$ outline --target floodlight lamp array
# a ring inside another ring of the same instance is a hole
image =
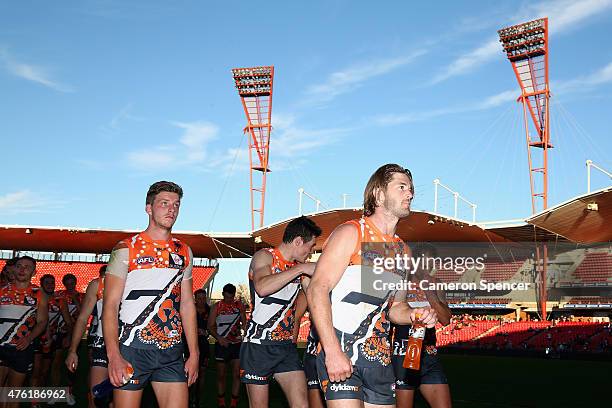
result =
[[[546,24],[545,19],[541,19],[502,29],[498,31],[500,40],[509,59],[514,60],[542,55],[546,52]]]
[[[270,94],[272,85],[272,67],[257,67],[255,68],[238,68],[232,70],[236,88],[237,88],[240,95],[247,95]]]

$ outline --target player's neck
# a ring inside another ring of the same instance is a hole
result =
[[[293,252],[292,248],[290,244],[282,243],[277,247],[277,248],[281,255],[286,261],[292,262],[294,261]]]
[[[393,236],[395,233],[399,218],[379,207],[369,218],[372,223],[377,227],[380,232],[386,235]]]
[[[27,289],[29,286],[30,288],[31,283],[30,281],[20,282],[22,281],[14,281],[13,286],[18,289]]]
[[[144,232],[148,236],[155,241],[166,241],[170,240],[171,236],[171,229],[163,228],[151,223]]]

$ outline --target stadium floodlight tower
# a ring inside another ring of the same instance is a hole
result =
[[[548,18],[544,18],[501,29],[498,33],[505,52],[512,65],[515,74],[521,88],[521,95],[518,100],[523,105],[523,109],[530,173],[530,179],[532,199],[532,212],[534,213],[547,208],[548,188],[548,168],[547,155],[548,149],[552,147],[550,140],[549,102],[550,98],[548,60]],[[538,199],[541,199],[541,206],[538,205]],[[538,156],[536,149],[541,149]]]
[[[267,173],[271,171],[268,166],[269,162],[269,147],[271,131],[272,100],[274,71],[274,66],[260,66],[262,67],[238,68],[232,70],[233,76],[247,119],[247,124],[243,132],[249,135],[250,183],[251,213],[251,226],[254,231],[258,220],[258,227],[263,227],[264,218],[266,183]]]
[[[550,124],[549,103],[550,99],[548,53],[548,17],[500,29],[498,33],[505,52],[512,65],[516,77],[521,88],[521,94],[517,101],[522,103],[527,147],[531,191],[532,213],[536,213],[547,208],[548,196],[548,149],[553,147],[550,143]],[[547,246],[543,244],[543,251],[536,245],[536,265],[540,266],[538,287],[538,308],[543,319],[546,320],[547,295],[546,290]]]

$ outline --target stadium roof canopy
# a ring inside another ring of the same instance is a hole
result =
[[[564,237],[571,241],[579,243],[589,243],[608,242],[612,241],[612,185],[600,190],[578,196],[543,211],[526,220],[530,224]]]
[[[427,212],[413,211],[410,216],[399,223],[396,233],[405,241],[414,242],[504,242],[509,240],[501,235],[488,231],[481,227],[467,222]],[[334,228],[344,222],[361,217],[362,213],[362,208],[348,208],[344,209],[335,209],[312,214],[305,214],[310,218],[324,231],[317,241],[315,249],[319,250]],[[252,233],[256,242],[275,246],[281,242],[284,230],[287,225],[294,217],[257,230]]]
[[[403,240],[410,242],[519,242],[568,241],[580,243],[612,242],[612,187],[582,195],[550,208],[525,220],[516,220],[512,222],[472,223],[437,214],[414,210],[410,216],[399,223],[397,233]],[[7,226],[0,225],[0,249],[36,251],[108,254],[117,242],[138,232],[134,230],[105,230],[61,227]],[[280,244],[286,226],[295,216],[249,233],[211,233],[188,231],[173,232],[173,235],[189,244],[196,258],[210,258],[249,257],[258,248]],[[349,220],[359,218],[362,213],[362,208],[341,208],[306,215],[314,220],[324,231],[317,241],[315,249],[320,249],[335,227]]]
[[[131,231],[90,229],[62,227],[14,226],[0,225],[0,248],[5,249],[24,251],[44,251],[57,253],[64,252],[104,254],[110,253],[113,247],[121,240],[140,232],[135,230]],[[252,237],[247,233],[219,233],[185,232],[178,231],[173,233],[173,236],[187,243],[192,249],[194,256],[199,258],[242,257],[249,256],[253,250]]]

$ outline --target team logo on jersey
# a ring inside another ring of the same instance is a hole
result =
[[[141,256],[143,257],[139,257],[136,259],[136,263],[139,265],[151,264],[155,262],[155,258],[152,256]]]
[[[178,254],[174,253],[170,253],[170,259],[169,267],[171,268],[175,268],[179,269],[183,267],[185,263],[184,258],[184,257]]]
[[[26,295],[24,299],[24,303],[27,305],[35,305],[36,303],[36,299],[28,295]]]
[[[371,250],[366,249],[362,250],[362,264],[367,265],[374,265],[376,260],[380,258],[384,259],[383,255],[379,252],[375,250]]]

